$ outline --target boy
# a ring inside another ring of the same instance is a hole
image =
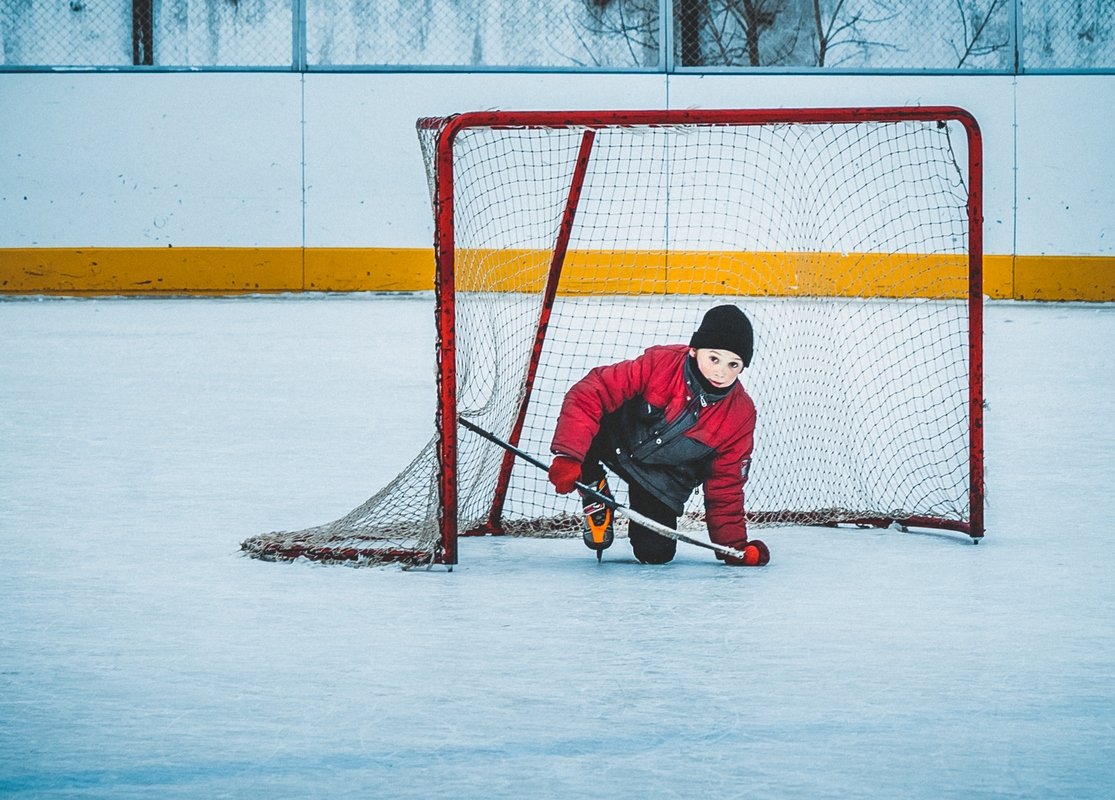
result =
[[[734,305],[723,305],[709,309],[688,345],[653,346],[635,359],[593,369],[566,393],[550,449],[555,455],[548,475],[558,494],[570,493],[578,480],[611,497],[603,465],[628,483],[631,509],[675,530],[687,498],[698,485],[704,483],[706,519],[711,541],[743,551],[744,559],[716,555],[730,565],[765,565],[770,553],[762,541],[747,539],[743,492],[751,459],[756,412],[752,400],[737,379],[753,358],[753,329],[746,315]],[[629,537],[634,554],[641,563],[662,564],[673,559],[677,542],[632,522]],[[586,519],[585,544],[598,551],[612,544],[612,510],[582,494]]]

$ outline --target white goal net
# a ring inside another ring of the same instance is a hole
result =
[[[343,519],[305,531],[268,534],[243,543],[250,554],[265,558],[307,557],[364,564],[387,560],[456,563],[456,536],[475,532],[579,536],[578,502],[553,493],[543,472],[455,424],[458,414],[545,460],[564,391],[593,367],[635,356],[653,344],[686,343],[709,307],[731,301],[747,312],[755,327],[755,357],[742,378],[759,411],[746,503],[750,524],[908,524],[947,528],[982,537],[980,203],[978,127],[959,108],[708,112],[484,113],[419,122],[437,223],[439,412],[430,443],[397,479]],[[687,509],[687,523],[700,528],[704,500],[696,493]]]

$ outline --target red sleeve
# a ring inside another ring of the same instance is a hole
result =
[[[704,485],[706,521],[711,541],[740,549],[747,541],[744,489],[751,461],[756,417],[754,407],[748,404],[747,414],[736,436],[731,437],[712,464],[710,474]]]
[[[626,401],[643,393],[653,367],[649,354],[645,353],[635,359],[595,368],[568,390],[562,405],[551,446],[552,453],[566,455],[582,461],[599,429],[603,416],[616,410]]]

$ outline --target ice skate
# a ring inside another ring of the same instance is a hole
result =
[[[594,496],[581,492],[585,517],[583,539],[587,547],[596,551],[599,560],[603,551],[612,545],[614,538],[614,510]],[[595,483],[591,484],[596,491],[609,498],[613,497],[605,476]]]

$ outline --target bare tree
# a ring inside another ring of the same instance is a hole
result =
[[[706,0],[675,0],[674,4],[675,24],[675,31],[678,39],[680,64],[684,66],[693,66],[702,64],[701,32],[704,20],[708,9]]]
[[[845,0],[684,0],[689,4],[701,4],[698,12],[704,15],[703,38],[710,52],[698,63],[726,65],[772,66],[777,65],[804,66],[824,66],[829,63],[834,49],[854,46],[863,50],[883,48],[897,49],[895,45],[875,41],[865,34],[867,26],[890,21],[898,15],[885,0],[862,0],[850,3]]]
[[[1007,0],[992,0],[985,10],[980,0],[955,0],[963,37],[962,46],[952,43],[954,50],[958,56],[957,67],[962,67],[970,57],[985,56],[1008,46],[1010,42],[1009,21],[995,20],[996,12],[1005,6]],[[993,34],[996,29],[1000,30],[997,37]]]
[[[660,39],[659,0],[584,0],[587,18],[584,28],[588,33],[599,36],[621,39],[625,42],[633,64],[642,64],[646,62],[648,53],[658,51]],[[593,58],[593,48],[582,36],[581,47]]]
[[[799,27],[794,16],[796,0],[705,0],[704,17],[702,58],[700,63],[724,66],[746,65],[754,67],[784,63],[797,45]],[[773,32],[781,34],[764,48],[763,41]]]
[[[765,57],[761,45],[762,35],[774,26],[781,11],[798,0],[674,0],[672,7],[678,61],[681,66],[728,66],[744,64],[755,66],[779,62],[788,48],[782,47]],[[658,36],[657,13],[659,6],[657,0],[583,0],[593,19],[593,33],[622,34],[639,46]]]
[[[786,0],[741,0],[741,4],[731,3],[726,3],[733,10],[736,17],[742,23],[745,30],[747,44],[748,62],[751,66],[758,66],[762,65],[759,43],[761,34],[775,25],[778,15],[784,8]]]
[[[832,0],[826,3],[821,0],[811,0],[816,46],[815,53],[817,66],[825,66],[830,53],[837,47],[848,46],[897,49],[894,45],[873,41],[863,36],[862,25],[887,22],[897,16],[897,11],[888,15],[884,4],[873,3],[871,9],[880,13],[876,16],[866,17],[862,5],[855,11],[846,11],[847,5],[846,0]]]

